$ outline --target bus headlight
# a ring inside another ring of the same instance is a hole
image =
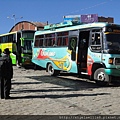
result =
[[[109,58],[108,62],[109,64],[113,64],[114,62],[114,58]]]
[[[120,65],[120,58],[115,58],[114,61],[115,61],[114,64],[116,65]]]

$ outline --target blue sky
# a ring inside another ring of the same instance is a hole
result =
[[[16,18],[16,23],[20,21],[25,21],[23,20],[38,22],[44,22],[48,21],[50,23],[58,23],[63,21],[63,16],[68,15],[75,15],[94,14],[98,14],[98,16],[111,17],[115,18],[114,19],[114,23],[120,24],[120,0],[1,0],[0,3],[0,34],[7,33],[11,29],[14,24],[14,19],[12,19],[12,15],[14,14]],[[21,15],[24,18],[20,19]],[[9,16],[11,18],[6,18]]]

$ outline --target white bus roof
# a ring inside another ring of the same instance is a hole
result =
[[[3,34],[0,34],[0,38],[2,36],[4,36],[8,35],[13,34],[18,32],[16,31],[12,32]]]
[[[89,28],[87,29],[92,28],[97,28],[95,27],[99,28],[97,27],[101,28],[104,27],[108,25],[108,23],[99,22],[95,23],[84,24],[71,26],[67,27],[69,26],[61,28],[56,28],[53,30],[45,30],[37,31],[36,30],[35,35],[39,35],[52,33],[59,32],[72,30],[79,29],[85,29]]]

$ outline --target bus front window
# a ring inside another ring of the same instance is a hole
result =
[[[119,52],[120,54],[120,34],[115,34],[111,33],[113,34],[106,34],[105,37],[104,46],[104,50],[107,50],[108,52],[117,53]]]
[[[24,42],[23,51],[26,52],[31,53],[32,51],[32,41],[30,40],[25,40]]]

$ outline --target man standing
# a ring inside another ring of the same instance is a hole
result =
[[[4,51],[2,57],[5,62],[4,72],[3,72],[4,86],[4,98],[6,99],[10,99],[10,95],[9,97],[10,93],[11,85],[11,80],[13,77],[13,72],[12,61],[10,57],[10,52],[8,48],[4,49]]]

